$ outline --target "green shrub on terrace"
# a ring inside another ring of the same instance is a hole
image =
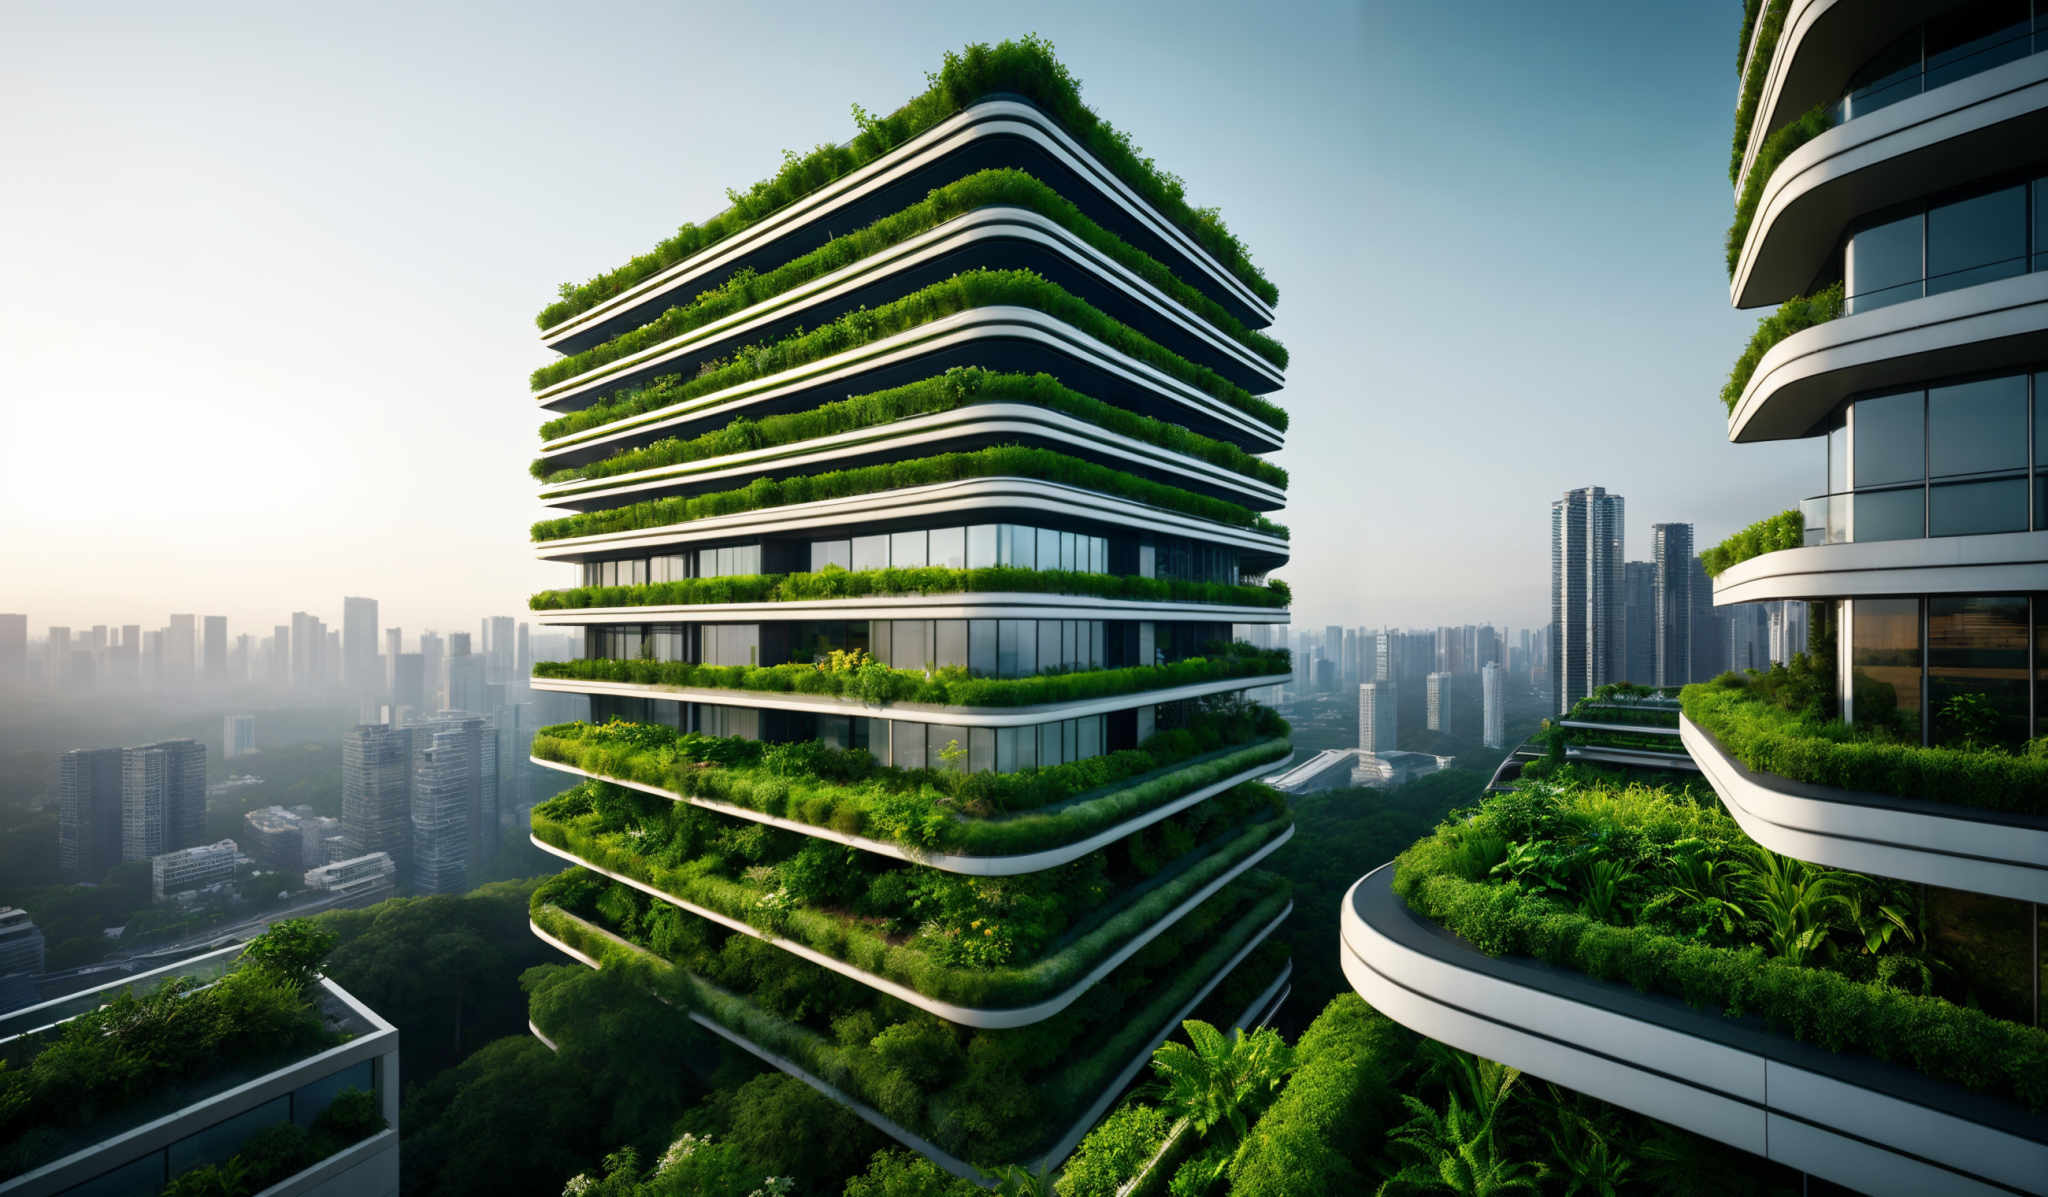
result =
[[[1284,800],[1249,792],[1209,800],[1226,804],[1215,815],[1265,805],[1267,819],[1196,845],[1192,829],[1176,837],[1170,824],[1157,825],[1161,841],[1186,867],[1133,900],[1109,887],[1107,848],[1045,874],[1024,878],[964,878],[908,865],[886,871],[874,886],[860,886],[861,874],[840,869],[828,883],[806,886],[820,902],[852,904],[854,917],[813,907],[795,892],[799,882],[793,871],[814,862],[822,870],[844,865],[850,849],[820,844],[776,865],[763,853],[745,881],[718,875],[710,858],[663,863],[667,843],[672,820],[711,817],[687,805],[629,824],[622,836],[604,834],[602,815],[565,813],[574,807],[551,803],[536,808],[531,822],[535,836],[589,863],[826,954],[866,973],[903,984],[932,999],[981,1008],[1014,1008],[1056,996],[1136,936],[1154,928],[1180,903],[1285,831]],[[1082,917],[1091,907],[1122,901],[1122,909],[1098,922]],[[1047,947],[1070,920],[1086,928],[1048,953]],[[1179,817],[1190,829],[1214,821],[1199,807]],[[751,842],[765,838],[759,824],[745,824],[737,833]],[[914,927],[915,937],[898,944],[883,929],[904,933]],[[1118,857],[1137,853],[1139,846],[1129,840],[1117,846]],[[869,927],[866,918],[881,918],[883,930]],[[1272,818],[1272,804],[1282,805],[1282,818]]]
[[[1565,718],[1572,720],[1626,724],[1647,727],[1677,728],[1679,710],[1674,706],[1647,706],[1590,696],[1578,701]]]
[[[1744,17],[1738,39],[1737,56],[1738,72],[1741,72],[1747,59],[1750,40],[1763,4],[1763,0],[1744,0]]]
[[[851,571],[832,565],[817,572],[777,575],[729,575],[620,586],[576,587],[540,592],[529,598],[530,609],[540,611],[617,607],[808,601],[882,596],[981,593],[1042,593],[1115,599],[1209,603],[1281,609],[1291,603],[1291,592],[1286,582],[1271,578],[1263,587],[1122,575],[1000,566],[962,569],[934,566]]]
[[[1763,188],[1779,165],[1796,150],[1831,127],[1834,119],[1826,105],[1817,105],[1796,120],[1775,132],[1763,143],[1748,175],[1744,178],[1733,221],[1726,238],[1726,257],[1729,276],[1733,279],[1747,234],[1754,219]]]
[[[928,89],[886,117],[874,117],[853,107],[860,134],[845,146],[821,145],[805,155],[785,153],[781,171],[744,192],[727,192],[733,207],[700,225],[686,224],[650,252],[580,285],[562,284],[560,300],[544,309],[535,321],[544,330],[586,310],[751,225],[772,212],[867,163],[989,95],[1006,92],[1024,96],[1049,114],[1096,158],[1211,253],[1233,274],[1269,304],[1277,301],[1277,289],[1253,266],[1243,245],[1228,231],[1216,209],[1192,208],[1185,200],[1182,181],[1141,153],[1127,135],[1100,119],[1080,99],[1080,84],[1055,57],[1050,43],[1033,36],[994,44],[975,43],[946,54],[941,70],[927,76]]]
[[[1794,333],[1839,318],[1845,310],[1844,283],[1838,282],[1810,295],[1789,299],[1770,315],[1760,318],[1757,328],[1731,372],[1721,391],[1721,400],[1732,415],[1762,358],[1769,350]]]
[[[1524,782],[1517,790],[1489,798],[1473,818],[1445,826],[1398,857],[1394,887],[1411,908],[1491,955],[1529,957],[1732,1016],[1748,1015],[1828,1050],[1870,1055],[2040,1111],[2048,1110],[2048,1030],[2013,1023],[1906,988],[1934,985],[1936,974],[1913,939],[1872,941],[1890,923],[1888,904],[1911,926],[1912,887],[1779,858],[1753,845],[1718,807],[1645,786],[1573,788]]]
[[[875,308],[860,308],[814,330],[794,334],[773,343],[736,348],[729,359],[706,361],[692,378],[663,391],[629,391],[543,424],[540,436],[551,440],[646,412],[654,398],[670,403],[703,396],[813,362],[970,309],[1004,305],[1026,307],[1053,317],[1112,348],[1277,429],[1287,429],[1287,413],[1276,404],[1228,381],[1215,371],[1187,360],[1029,270],[967,270]],[[531,378],[536,391],[580,374],[572,357],[535,370]]]
[[[271,1126],[252,1134],[227,1161],[190,1169],[174,1177],[163,1191],[163,1197],[249,1197],[386,1128],[374,1092],[353,1088],[339,1092],[308,1128],[291,1121]]]
[[[2048,755],[2008,753],[1994,748],[1927,747],[1886,739],[1883,730],[1857,727],[1785,709],[1758,696],[1750,679],[1729,673],[1713,683],[1688,686],[1683,693],[1684,714],[1716,740],[1724,750],[1753,770],[1805,783],[2025,814],[2048,814]]]
[[[1297,1072],[1255,1126],[1229,1172],[1230,1192],[1238,1197],[1315,1197],[1320,1194],[1364,1191],[1369,1185],[1349,1158],[1361,1144],[1382,1140],[1398,1107],[1397,1083],[1408,1070],[1418,1044],[1417,1037],[1351,993],[1343,993],[1330,1003],[1306,1030],[1296,1046]]]
[[[1764,554],[1803,546],[1805,532],[1802,513],[1795,509],[1789,509],[1779,514],[1768,517],[1732,534],[1720,544],[1707,549],[1700,554],[1703,571],[1710,577],[1716,577],[1732,566]]]
[[[1757,110],[1791,0],[1768,0],[1760,19],[1755,52],[1744,75],[1736,113],[1729,171],[1730,185],[1736,185],[1741,178],[1741,166]],[[1759,21],[1755,11],[1759,0],[1746,0],[1743,46],[1738,50],[1738,55],[1748,53],[1749,30]],[[1752,179],[1758,173],[1769,174],[1761,165],[1763,156],[1760,151],[1757,166],[1753,168]]]
[[[977,209],[995,205],[1021,207],[1046,217],[1141,277],[1274,365],[1286,367],[1286,350],[1269,337],[1249,330],[1224,308],[1172,274],[1165,266],[1097,225],[1052,188],[1019,169],[989,169],[932,190],[923,200],[760,275],[743,268],[717,287],[697,294],[688,303],[667,309],[648,323],[548,366],[555,378],[566,378],[707,325],[869,257]]]
[[[834,669],[830,663],[765,666],[712,666],[670,661],[587,659],[535,663],[533,677],[609,681],[651,685],[856,697],[869,705],[907,702],[970,707],[1016,707],[1108,697],[1234,678],[1259,677],[1290,672],[1287,650],[1263,650],[1240,644],[1226,647],[1218,658],[1192,657],[1164,665],[1136,666],[1014,678],[978,678],[959,666],[931,670],[889,669],[870,662],[853,669]]]
[[[533,737],[532,755],[606,778],[654,786],[674,793],[919,848],[971,855],[1006,855],[1052,848],[1100,832],[1192,792],[1288,754],[1286,724],[1267,708],[1200,718],[1195,728],[1157,733],[1141,746],[1081,761],[1005,774],[902,769],[876,765],[865,749],[833,750],[813,742],[772,746],[735,738],[713,738],[640,724],[566,724],[543,728]]]
[[[593,480],[638,471],[705,460],[888,424],[916,416],[951,411],[979,403],[1018,403],[1038,406],[1079,418],[1104,429],[1190,456],[1284,489],[1287,471],[1230,443],[1189,431],[1183,426],[1134,413],[1071,390],[1047,374],[999,373],[973,367],[954,367],[941,376],[792,413],[768,416],[757,421],[739,416],[725,426],[686,440],[670,437],[581,466],[550,470],[547,458],[536,458],[529,470],[536,479],[552,484],[581,479]]]

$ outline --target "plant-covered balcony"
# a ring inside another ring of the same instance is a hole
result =
[[[1288,583],[1274,578],[1259,586],[1097,573],[998,566],[960,569],[940,566],[847,570],[834,563],[812,573],[705,577],[617,586],[583,586],[539,592],[529,598],[531,611],[559,611],[622,607],[805,602],[888,597],[1010,593],[1046,594],[1119,600],[1183,602],[1280,609],[1292,602]]]
[[[1136,832],[1150,813],[1287,756],[1287,724],[1266,707],[1213,702],[1182,728],[1155,733],[1140,746],[1093,758],[1010,773],[878,766],[866,750],[837,750],[812,741],[772,746],[754,740],[709,737],[641,723],[565,724],[541,729],[533,739],[534,758],[569,765],[593,777],[652,787],[679,800],[758,814],[919,852],[990,858],[1043,851],[1125,827]]]
[[[1732,566],[1764,554],[1802,546],[1806,542],[1804,517],[1800,511],[1789,510],[1757,522],[1733,534],[1721,543],[1700,553],[1702,567],[1709,577],[1717,577]]]
[[[618,969],[677,1008],[715,1023],[757,1050],[779,1056],[954,1156],[987,1167],[1028,1161],[1052,1146],[1200,1001],[1226,985],[1241,1002],[1263,990],[1285,969],[1285,950],[1262,941],[1289,906],[1285,882],[1264,873],[1248,873],[1206,901],[1052,1019],[1010,1030],[970,1030],[944,1022],[751,936],[740,934],[580,869],[547,881],[533,896],[532,918],[541,932],[608,969]]]
[[[1238,786],[1068,863],[1021,877],[970,877],[864,852],[842,844],[591,781],[534,808],[533,837],[589,867],[646,887],[660,897],[741,923],[765,937],[807,948],[844,965],[866,983],[892,982],[949,1007],[968,1007],[994,1018],[1028,1006],[1033,1021],[1051,1014],[1105,964],[1170,925],[1190,904],[1262,859],[1283,842],[1291,825],[1283,798],[1262,786]]]

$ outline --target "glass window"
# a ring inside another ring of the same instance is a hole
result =
[[[2032,903],[1927,885],[1923,890],[1927,941],[1934,949],[1932,954],[1968,996],[1969,1004],[1999,1019],[2030,1025],[2035,1021],[2032,959],[2036,914]]]
[[[1849,490],[1848,441],[1846,421],[1832,428],[1826,438],[1827,472],[1826,494],[1840,493]]]
[[[1896,40],[1856,72],[1852,77],[1841,115],[1844,120],[1867,114],[1920,92],[1922,63],[1922,30],[1916,27]]]
[[[933,659],[932,648],[932,620],[895,620],[893,624],[893,656],[887,663],[898,669],[920,670],[929,667]]]
[[[851,747],[852,717],[824,715],[819,717],[817,724],[817,739],[831,748],[840,749]]]
[[[1930,488],[1928,499],[1928,536],[1952,536],[2028,530],[2028,484],[2024,477],[2001,480],[1938,484]]]
[[[734,573],[744,575],[757,575],[761,573],[761,547],[758,543],[734,547]]]
[[[1917,391],[1867,398],[1855,402],[1853,432],[1854,451],[1853,486],[1858,489],[1885,484],[1919,480],[1924,477],[1925,459],[1924,392]]]
[[[1860,231],[1850,237],[1846,259],[1846,290],[1851,299],[1850,312],[1864,311],[1919,297],[1920,281],[1924,277],[1922,254],[1922,216],[1917,214]]]
[[[1018,729],[1013,727],[995,728],[995,762],[993,768],[1000,773],[1010,773],[1017,770]]]
[[[1040,763],[1038,752],[1038,737],[1034,728],[1030,727],[1017,728],[1016,768],[1020,770],[1038,767]]]
[[[999,675],[999,645],[998,622],[994,620],[972,620],[967,623],[968,665],[969,672],[977,676],[992,677]]]
[[[223,1161],[235,1155],[247,1139],[258,1131],[290,1121],[288,1094],[264,1103],[171,1143],[167,1148],[168,1168],[173,1176],[197,1167]]]
[[[923,529],[896,533],[890,539],[890,565],[895,568],[917,568],[927,565],[927,534]]]
[[[851,540],[813,541],[810,547],[810,571],[818,572],[832,566],[844,569],[852,568]]]
[[[1064,659],[1061,649],[1061,621],[1053,620],[1036,621],[1037,650],[1036,661],[1038,671],[1052,671],[1060,668]]]
[[[1107,539],[1103,537],[1091,537],[1091,559],[1090,568],[1091,572],[1100,574],[1109,572],[1108,559]]]
[[[2037,598],[2034,602],[2034,640],[2036,648],[2034,667],[2036,690],[2034,736],[2048,735],[2048,600]],[[2048,904],[2042,904],[2044,918],[2048,918]]]
[[[968,666],[968,625],[966,620],[937,620],[935,624],[935,640],[933,662],[939,668]]]
[[[374,1092],[373,1061],[366,1060],[302,1086],[293,1092],[291,1103],[292,1121],[301,1126],[310,1126],[317,1117],[326,1110],[336,1096],[344,1090],[351,1088]]]
[[[1060,532],[1060,570],[1072,572],[1080,568],[1077,562],[1076,534],[1071,532]]]
[[[2012,744],[2023,738],[2028,726],[2028,600],[2023,596],[1979,596],[1932,596],[1928,600],[1928,707],[1934,744],[1955,744],[1970,741],[1986,744]]]
[[[1077,749],[1078,755],[1077,759],[1084,759],[1100,756],[1103,751],[1103,716],[1093,716],[1077,719],[1078,744]]]
[[[2033,231],[2031,242],[2033,251],[2032,270],[2048,270],[2048,176],[2034,181],[2031,188],[2032,195]],[[2042,29],[2042,37],[2048,40],[2048,10],[2044,10]]]
[[[1078,735],[1075,719],[1061,720],[1059,726],[1061,737],[1063,761],[1074,761],[1080,759],[1078,753]]]
[[[1059,554],[1060,534],[1054,529],[1036,529],[1036,568],[1048,571],[1059,569],[1060,553]]]
[[[894,651],[892,630],[893,626],[892,621],[876,620],[870,623],[870,654],[873,659],[884,664],[891,664]]]
[[[892,762],[896,767],[910,769],[927,767],[927,748],[926,724],[907,721],[891,721],[891,740]]]
[[[2028,381],[2026,375],[2015,375],[1929,389],[1928,395],[1928,471],[1933,477],[2026,468]]]
[[[861,721],[866,725],[862,738],[871,756],[879,763],[886,764],[891,763],[892,721],[880,718],[865,717]]]
[[[861,571],[889,568],[889,537],[885,535],[855,536],[851,542],[852,570]]]
[[[1926,26],[1926,67],[1925,88],[1931,89],[2029,54],[2027,40],[2028,0],[1979,0],[1975,3],[1961,5],[1929,20]]]
[[[1928,295],[1936,294],[2026,272],[2027,263],[2026,187],[2021,185],[1934,208],[1928,214],[1927,237]]]
[[[1037,569],[1036,534],[1034,529],[1021,525],[1003,525],[1005,541],[1003,555],[1005,564],[1016,568]]]
[[[934,724],[927,728],[927,763],[930,768],[966,771],[970,755],[968,729],[963,726]]]
[[[653,579],[658,582],[671,582],[684,580],[687,576],[686,558],[678,553],[659,557],[654,559],[655,574]]]
[[[995,769],[995,751],[996,731],[991,728],[973,728],[969,734],[969,757],[966,765],[970,772],[987,772]]]
[[[1049,767],[1063,763],[1066,759],[1062,752],[1062,741],[1059,721],[1038,725],[1038,767]]]
[[[2035,512],[2034,529],[2048,529],[2048,372],[2033,375],[2034,405],[2033,457],[2035,480]]]
[[[966,529],[966,568],[976,569],[993,567],[1000,563],[998,555],[998,530],[996,525],[977,525]]]
[[[965,542],[965,528],[956,528],[933,529],[929,534],[928,565],[956,569],[965,568],[966,559]]]
[[[1850,524],[1853,538],[1857,542],[1918,538],[1925,535],[1924,491],[1919,486],[1905,489],[1855,493]]]
[[[1853,599],[1851,630],[1851,659],[1854,683],[1853,709],[1857,723],[1894,726],[1909,743],[1921,741],[1921,684],[1922,662],[1919,599]]]

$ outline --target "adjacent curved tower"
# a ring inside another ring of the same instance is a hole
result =
[[[543,342],[562,356],[532,380],[546,421],[535,471],[544,501],[569,513],[534,526],[538,555],[572,570],[571,586],[534,597],[547,621],[584,629],[584,658],[537,666],[534,687],[590,695],[593,722],[542,730],[534,759],[583,780],[534,812],[534,842],[575,866],[535,896],[535,931],[589,964],[623,968],[710,1030],[799,1076],[954,1171],[1060,1160],[1183,1016],[1256,1021],[1285,996],[1286,953],[1268,938],[1290,907],[1285,884],[1258,866],[1292,834],[1285,803],[1249,781],[1288,753],[1285,723],[1244,696],[1289,674],[1270,630],[1287,622],[1287,590],[1266,575],[1286,560],[1285,473],[1260,456],[1282,446],[1284,349],[1264,333],[1277,295],[1226,228],[1088,109],[1046,45],[1030,40],[950,54],[928,90],[845,145],[821,147],[641,258],[577,287],[542,314]]]

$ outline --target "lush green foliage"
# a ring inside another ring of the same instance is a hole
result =
[[[819,248],[760,275],[742,268],[717,287],[697,294],[686,303],[666,310],[648,323],[553,365],[557,377],[568,377],[712,323],[822,277],[982,207],[1000,205],[1023,208],[1044,216],[1119,263],[1273,364],[1285,368],[1287,351],[1267,335],[1252,331],[1220,305],[1178,278],[1158,261],[1105,230],[1050,187],[1020,169],[988,169],[934,189],[923,200],[854,232],[837,236]]]
[[[540,611],[613,607],[805,601],[881,596],[981,593],[1042,593],[1150,601],[1197,602],[1273,608],[1286,607],[1292,594],[1286,582],[1272,578],[1263,587],[1070,571],[996,567],[965,569],[930,567],[850,571],[831,565],[814,573],[704,577],[627,586],[579,587],[541,592],[530,597],[530,609]]]
[[[1750,769],[1796,781],[1860,791],[2031,814],[2048,814],[2048,755],[2008,752],[1995,747],[1922,747],[1881,726],[1850,726],[1795,705],[1791,709],[1764,696],[1765,679],[1728,674],[1711,683],[1688,686],[1683,693],[1684,714]]]
[[[978,878],[889,861],[842,846],[631,791],[591,782],[537,807],[532,817],[534,835],[588,863],[790,940],[935,999],[984,1008],[1022,1006],[1060,993],[1133,938],[1154,928],[1188,897],[1285,831],[1284,801],[1263,788],[1241,787],[1056,869],[1021,877]],[[1158,882],[1136,893],[1133,887],[1157,877]]]
[[[1183,426],[1130,412],[1067,388],[1049,374],[999,373],[975,367],[955,367],[940,376],[807,409],[753,420],[744,417],[690,439],[668,438],[578,467],[551,470],[545,457],[533,461],[532,476],[550,483],[601,478],[784,445],[983,403],[1016,403],[1042,407],[1088,421],[1107,430],[1193,457],[1281,488],[1287,485],[1287,471],[1230,443],[1191,432]]]
[[[1732,279],[1765,185],[1780,164],[1796,150],[1831,127],[1834,119],[1825,105],[1817,105],[1796,120],[1771,134],[1762,145],[1749,173],[1743,180],[1734,218],[1726,237],[1726,256],[1728,272]],[[1789,0],[1772,0],[1775,9]]]
[[[1194,1163],[1205,1184],[1222,1171],[1221,1160],[1232,1159],[1246,1141],[1250,1120],[1295,1069],[1294,1052],[1276,1030],[1262,1027],[1248,1034],[1239,1026],[1226,1033],[1201,1020],[1184,1021],[1187,1043],[1170,1040],[1154,1050],[1152,1061],[1160,1106],[1177,1122],[1185,1122],[1193,1134],[1211,1139],[1210,1159]]]
[[[1191,657],[1167,664],[1043,674],[1017,678],[980,678],[954,666],[930,670],[892,669],[868,660],[840,669],[833,661],[766,666],[719,666],[641,659],[581,659],[535,663],[533,676],[694,688],[724,689],[847,697],[874,706],[910,702],[962,707],[1018,707],[1108,697],[1237,678],[1266,677],[1290,672],[1287,649],[1258,649],[1242,643],[1226,646],[1215,657]]]
[[[1839,318],[1845,310],[1844,283],[1837,282],[1810,295],[1790,298],[1772,313],[1759,319],[1758,325],[1742,354],[1735,363],[1721,391],[1721,401],[1732,415],[1762,358],[1773,347],[1794,333]]]
[[[310,978],[317,973],[323,936],[300,920],[286,920],[252,942],[231,972],[205,986],[184,977],[169,979],[145,994],[126,990],[101,1007],[8,1047],[0,1088],[0,1177],[17,1175],[77,1147],[95,1123],[139,1103],[203,1091],[209,1080],[226,1070],[313,1052],[335,1042],[309,992]]]
[[[1018,446],[995,446],[976,451],[946,453],[919,459],[779,478],[760,478],[740,489],[643,501],[614,508],[535,522],[530,530],[533,540],[542,541],[668,526],[716,516],[974,478],[1013,476],[1064,484],[1283,538],[1287,529],[1239,504],[1146,479],[1051,450]]]
[[[859,308],[813,330],[801,331],[772,343],[734,349],[729,359],[707,360],[690,379],[657,394],[654,388],[627,393],[546,423],[540,433],[546,441],[651,410],[647,404],[658,397],[670,405],[789,370],[970,309],[1007,305],[1037,310],[1258,420],[1283,431],[1287,426],[1286,412],[1271,401],[1250,393],[1206,366],[1193,363],[1029,270],[970,269],[874,308]],[[581,355],[536,369],[531,380],[535,391],[586,374],[575,368]]]
[[[193,1168],[175,1177],[163,1191],[164,1197],[249,1197],[386,1128],[374,1094],[360,1089],[347,1089],[338,1094],[308,1127],[290,1121],[263,1129],[245,1141],[232,1157],[220,1163]]]
[[[1732,534],[1720,544],[1707,549],[1700,554],[1703,570],[1711,577],[1717,577],[1729,567],[1761,555],[1786,549],[1802,547],[1804,534],[1803,515],[1797,510],[1788,510],[1759,521]]]
[[[1741,71],[1747,59],[1750,41],[1763,5],[1763,0],[1744,0],[1744,17],[1738,40],[1738,73]]]
[[[1117,1192],[1160,1150],[1173,1128],[1173,1118],[1156,1106],[1132,1102],[1116,1109],[1084,1137],[1062,1168],[1057,1184],[1058,1197],[1116,1197]]]
[[[1779,858],[1755,846],[1713,800],[1641,785],[1580,787],[1525,782],[1515,791],[1491,796],[1473,818],[1444,827],[1400,856],[1394,887],[1413,908],[1489,954],[1531,957],[1734,1016],[1755,1015],[1771,1026],[1830,1050],[1870,1055],[2039,1110],[2048,1109],[2048,1030],[2008,1022],[1926,993],[1937,981],[1925,935],[1915,933],[1916,888]]]
[[[1231,1192],[1245,1197],[1316,1197],[1321,1194],[1362,1191],[1367,1185],[1350,1158],[1360,1145],[1383,1138],[1395,1107],[1396,1085],[1415,1049],[1416,1037],[1350,992],[1335,997],[1304,1033],[1296,1046],[1297,1072],[1253,1128],[1230,1172]]]
[[[1741,179],[1741,167],[1765,84],[1791,0],[1767,0],[1760,17],[1756,11],[1759,0],[1746,0],[1743,47],[1738,53],[1747,53],[1751,28],[1756,27],[1756,48],[1744,73],[1736,111],[1728,181],[1735,186]],[[1760,152],[1758,162],[1752,169],[1751,179],[1759,173],[1768,174]]]
[[[646,254],[580,285],[563,284],[560,300],[544,309],[535,320],[545,330],[615,295],[743,229],[819,187],[875,159],[986,96],[997,93],[1021,94],[1050,115],[1094,156],[1213,255],[1229,270],[1269,304],[1277,301],[1277,291],[1252,264],[1244,247],[1227,229],[1215,209],[1192,208],[1185,199],[1183,182],[1142,154],[1126,135],[1099,118],[1080,100],[1080,84],[1054,56],[1051,44],[1035,36],[989,45],[977,43],[946,55],[941,70],[928,76],[928,89],[886,117],[873,117],[854,106],[860,134],[844,146],[823,144],[804,156],[786,152],[780,172],[743,192],[727,192],[733,206],[700,226],[687,224]]]

